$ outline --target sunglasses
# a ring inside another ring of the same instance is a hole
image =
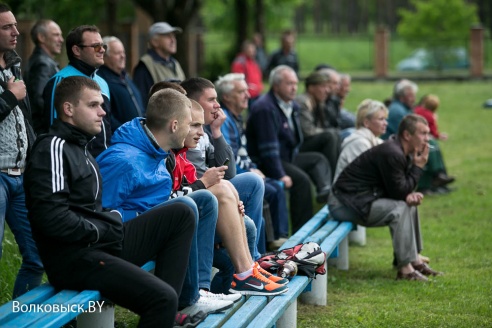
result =
[[[102,43],[98,43],[100,44],[86,45],[76,45],[81,48],[91,47],[93,48],[95,52],[100,52],[102,48],[103,49],[106,51],[107,49],[107,45]]]

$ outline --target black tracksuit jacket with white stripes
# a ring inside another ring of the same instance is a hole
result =
[[[56,119],[47,134],[40,135],[34,145],[24,176],[24,186],[26,194],[26,204],[34,238],[37,244],[39,252],[49,278],[52,283],[63,278],[63,272],[75,261],[95,250],[101,250],[116,255],[121,251],[123,235],[123,226],[119,213],[103,210],[101,200],[102,182],[97,163],[86,148],[93,137],[69,124]]]

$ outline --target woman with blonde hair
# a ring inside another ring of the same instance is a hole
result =
[[[334,182],[345,167],[362,153],[367,150],[383,142],[379,137],[386,132],[388,112],[388,110],[382,102],[370,99],[365,99],[358,105],[356,116],[356,130],[348,137],[343,142],[341,148],[341,152],[338,159],[334,178]]]
[[[386,132],[388,112],[387,108],[382,102],[370,99],[365,99],[358,105],[356,116],[356,130],[346,138],[344,140],[341,147],[341,152],[337,162],[333,184],[345,167],[361,154],[367,150],[384,142],[378,137]],[[365,245],[366,239],[365,227],[361,226],[357,226],[357,230],[351,232],[349,236],[350,240],[361,245]]]

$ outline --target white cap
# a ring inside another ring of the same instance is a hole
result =
[[[157,22],[150,26],[148,34],[149,39],[156,35],[157,34],[166,34],[174,32],[178,32],[181,33],[182,29],[178,27],[173,27],[166,22]]]

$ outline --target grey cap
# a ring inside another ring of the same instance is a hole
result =
[[[178,32],[181,33],[182,29],[178,27],[173,27],[166,22],[157,22],[150,26],[148,34],[149,39],[156,35],[157,34],[166,34],[174,32]]]

